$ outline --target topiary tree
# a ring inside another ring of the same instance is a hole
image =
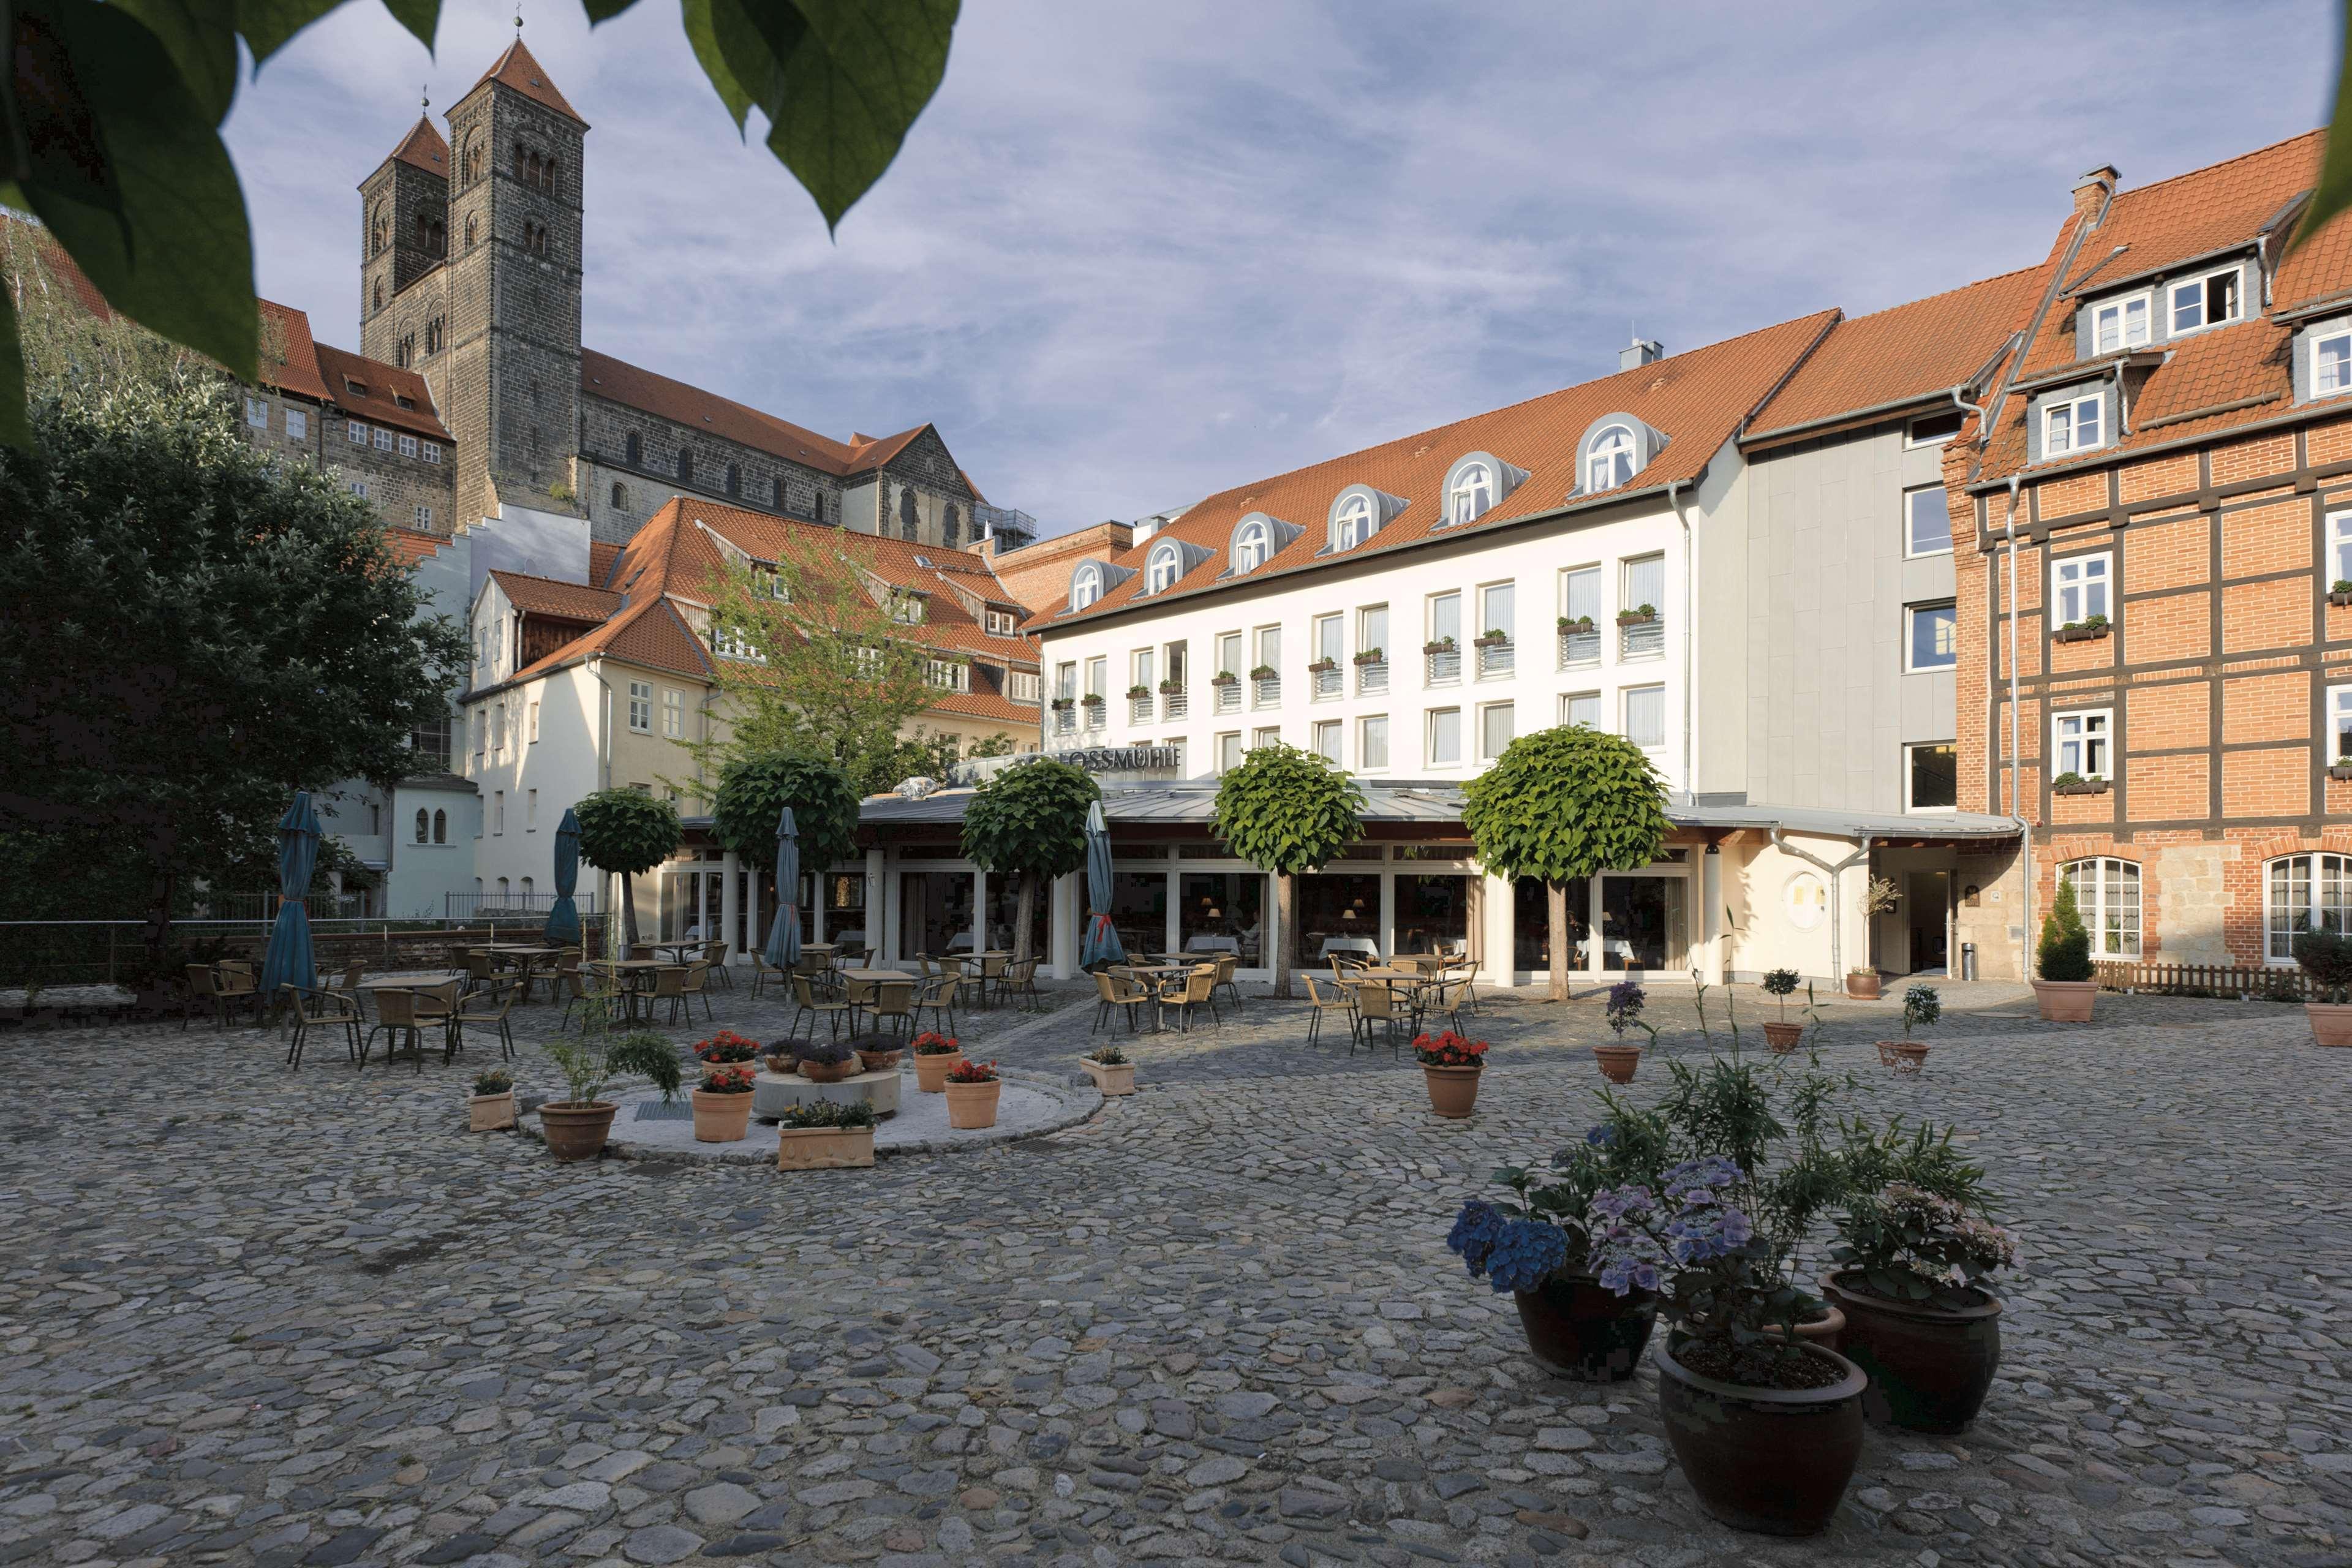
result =
[[[1283,743],[1255,748],[1222,780],[1215,804],[1214,830],[1236,855],[1276,875],[1279,939],[1273,954],[1275,995],[1290,996],[1288,950],[1294,936],[1294,877],[1320,868],[1360,837],[1364,796],[1351,775],[1318,755]]]
[[[2322,1004],[2342,1005],[2352,998],[2352,936],[2325,929],[2300,932],[2293,939],[2292,949],[2295,961],[2310,979]]]
[[[1007,769],[982,784],[966,806],[962,834],[963,854],[985,871],[1019,877],[1013,952],[1015,963],[1031,957],[1031,930],[1037,882],[1066,875],[1085,865],[1087,809],[1101,795],[1095,779],[1079,768],[1054,760],[1039,760]]]
[[[1510,879],[1535,877],[1546,882],[1549,920],[1549,998],[1565,1002],[1569,994],[1567,882],[1607,870],[1639,869],[1657,858],[1668,829],[1662,781],[1643,752],[1625,739],[1580,724],[1536,731],[1516,738],[1494,764],[1465,785],[1465,820],[1487,873]]]
[[[724,846],[757,866],[773,864],[780,812],[788,805],[794,811],[796,837],[803,866],[822,872],[855,852],[860,800],[845,771],[833,762],[808,754],[772,752],[729,761],[722,769],[713,809],[715,833]],[[779,899],[790,899],[790,890],[779,889]]]
[[[2037,967],[2041,980],[2058,982],[2083,982],[2094,978],[2090,935],[2082,921],[2072,880],[2063,877],[2059,880],[2056,898],[2042,924],[2037,952]]]
[[[583,858],[604,871],[621,875],[623,885],[622,907],[624,942],[633,949],[639,937],[633,892],[633,876],[657,868],[674,853],[683,838],[683,826],[675,806],[635,789],[614,788],[595,792],[577,802],[574,807],[580,827],[580,849]]]

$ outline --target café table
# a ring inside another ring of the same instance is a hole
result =
[[[553,946],[530,943],[492,943],[482,949],[497,958],[513,959],[520,985],[518,1000],[526,1005],[530,1003],[532,983],[539,977],[536,969],[540,960],[556,958],[562,950]]]
[[[1110,972],[1129,976],[1143,983],[1155,1005],[1155,1022],[1150,1033],[1164,1033],[1164,1025],[1160,1016],[1157,1004],[1162,1001],[1161,988],[1164,982],[1187,975],[1203,965],[1196,962],[1181,961],[1110,965]]]
[[[637,1020],[637,1002],[642,994],[645,983],[655,971],[677,966],[656,959],[599,959],[591,962],[588,966],[612,974],[621,984],[625,994],[629,1021],[633,1026]]]
[[[845,968],[838,973],[845,985],[859,985],[877,987],[881,984],[893,982],[915,984],[919,977],[903,970],[877,968]],[[876,991],[868,990],[864,992],[849,991],[846,997],[853,1009],[853,1031],[856,1026],[856,1010],[878,999]]]

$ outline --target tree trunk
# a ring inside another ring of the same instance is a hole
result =
[[[1276,879],[1278,940],[1274,945],[1274,994],[1280,999],[1289,1000],[1292,995],[1290,982],[1290,957],[1292,947],[1297,939],[1294,925],[1294,878],[1288,874],[1280,874]]]
[[[1546,886],[1549,929],[1548,961],[1549,968],[1549,1000],[1565,1003],[1570,997],[1570,950],[1566,882],[1548,879]]]
[[[165,972],[172,905],[176,892],[176,872],[168,868],[157,872],[154,883],[155,889],[143,936],[147,976],[140,994],[141,1005],[160,1011],[174,977]]]
[[[1016,906],[1016,927],[1013,942],[1013,963],[1017,965],[1031,957],[1033,922],[1036,876],[1033,870],[1020,872]]]
[[[638,941],[638,925],[634,899],[633,876],[625,871],[621,874],[622,896],[622,922],[625,948],[622,957],[634,956],[634,952]]]

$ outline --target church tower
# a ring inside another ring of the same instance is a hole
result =
[[[395,150],[362,184],[362,354],[387,363],[406,363],[396,356],[401,334],[400,296],[441,265],[446,258],[449,163],[448,147],[429,119],[422,116]]]
[[[425,373],[456,441],[456,516],[460,525],[496,512],[501,499],[541,510],[579,513],[575,465],[580,432],[584,123],[519,37],[448,114],[451,177],[447,204],[447,262],[438,281],[444,326],[429,353],[421,336],[416,366]]]

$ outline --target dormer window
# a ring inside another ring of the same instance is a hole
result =
[[[2150,341],[2149,298],[2145,294],[2106,301],[2092,307],[2089,311],[2093,353],[2104,354],[2145,345]]]
[[[1457,524],[1471,522],[1494,504],[1494,476],[1488,465],[1482,461],[1474,461],[1463,467],[1456,474],[1448,496],[1447,510],[1449,521]]]
[[[2334,331],[2314,338],[2312,344],[2311,384],[2314,395],[2327,395],[2352,390],[2352,328]]]
[[[1359,494],[1350,497],[1342,504],[1334,521],[1332,542],[1334,548],[1342,551],[1350,549],[1369,540],[1375,528],[1371,500],[1367,496]]]
[[[2228,269],[2169,285],[2166,290],[2168,304],[2170,335],[2178,336],[2239,320],[2241,273],[2234,265]]]
[[[1612,424],[1597,432],[1588,446],[1585,468],[1585,489],[1593,493],[1612,489],[1629,482],[1636,470],[1634,436],[1626,426]]]
[[[889,598],[888,614],[893,622],[910,625],[921,624],[925,619],[925,605],[921,595],[905,591],[893,591]]]
[[[2042,453],[2047,458],[2095,448],[2104,444],[2102,394],[2096,391],[2053,402],[2044,407]]]
[[[1263,520],[1252,519],[1244,522],[1236,531],[1232,550],[1233,568],[1237,574],[1255,571],[1265,564],[1270,554],[1268,531]]]
[[[1087,563],[1074,574],[1070,594],[1070,608],[1073,612],[1083,611],[1098,601],[1102,593],[1102,580],[1099,567],[1093,563]]]
[[[1182,567],[1180,553],[1172,542],[1164,542],[1152,552],[1148,563],[1146,590],[1147,594],[1158,594],[1174,586],[1181,574]]]

